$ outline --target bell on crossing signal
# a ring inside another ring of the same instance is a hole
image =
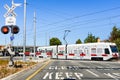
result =
[[[8,34],[9,33],[9,29],[8,26],[4,26],[1,28],[1,32],[4,34]]]
[[[11,33],[16,34],[19,32],[19,27],[17,26],[11,26]]]

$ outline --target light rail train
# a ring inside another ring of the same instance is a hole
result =
[[[41,57],[48,57],[56,59],[77,59],[84,60],[84,59],[91,60],[103,60],[118,59],[119,57],[119,53],[116,45],[115,43],[97,42],[99,43],[93,43],[77,44],[66,45],[50,46],[38,47],[37,50],[40,54],[38,55]]]

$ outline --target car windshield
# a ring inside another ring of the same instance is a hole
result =
[[[112,52],[115,53],[113,52],[118,52],[117,46],[115,46],[111,45],[110,47]]]

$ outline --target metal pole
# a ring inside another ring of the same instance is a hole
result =
[[[26,46],[26,0],[24,0],[24,28],[23,32],[24,30],[23,34],[24,32],[23,39],[23,53],[25,53],[25,52],[26,48],[25,50]],[[23,56],[23,60],[25,60],[25,54]]]
[[[68,44],[66,40],[66,38],[68,34],[70,31],[71,30],[65,30],[65,31],[63,39],[65,42],[65,44]]]
[[[46,33],[45,37],[46,35],[46,40],[45,44],[47,47],[47,31]]]
[[[36,47],[36,12],[34,12],[34,57],[35,59]]]
[[[64,40],[66,44],[65,45],[65,57],[67,61],[67,47],[68,43],[67,42],[66,37],[70,31],[71,30],[65,30],[64,36],[63,39]]]

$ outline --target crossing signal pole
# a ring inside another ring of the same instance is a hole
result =
[[[14,66],[14,63],[13,58],[15,54],[16,53],[11,50],[12,43],[14,39],[14,34],[17,34],[19,32],[19,28],[16,24],[16,13],[14,11],[15,8],[21,5],[22,4],[17,4],[13,2],[15,1],[12,0],[12,5],[10,8],[7,4],[5,5],[4,6],[4,7],[7,11],[4,16],[5,18],[5,27],[4,25],[1,29],[1,32],[4,34],[8,34],[10,31],[11,28],[11,34],[10,38],[11,42],[10,43],[7,47],[6,49],[7,49],[10,55],[9,67],[10,66]]]

